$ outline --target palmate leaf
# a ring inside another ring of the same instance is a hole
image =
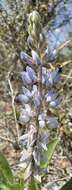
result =
[[[61,190],[72,190],[72,178],[60,189]]]
[[[10,184],[10,183],[13,184],[14,180],[14,178],[11,170],[7,160],[6,159],[4,155],[0,152],[0,177],[1,175],[0,179],[0,183],[3,181]]]
[[[32,177],[31,180],[29,187],[29,190],[41,190],[42,188],[41,189],[41,184],[39,183]]]
[[[56,138],[53,140],[49,143],[48,142],[47,151],[44,151],[44,156],[46,159],[42,161],[41,160],[40,167],[43,168],[47,168],[47,167],[49,164],[51,160],[57,145],[59,143],[59,139]]]

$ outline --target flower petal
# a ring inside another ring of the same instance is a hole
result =
[[[25,61],[27,64],[32,65],[33,60],[32,59],[28,54],[22,51],[20,54],[20,56],[21,60]]]
[[[32,51],[32,55],[33,61],[36,63],[34,64],[41,65],[41,61],[38,54],[33,50]]]
[[[26,70],[27,72],[32,81],[36,81],[37,79],[36,74],[32,68],[28,66],[27,65]]]

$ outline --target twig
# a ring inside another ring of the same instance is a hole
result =
[[[50,182],[46,184],[46,187],[49,187],[53,185],[53,184],[58,182],[59,181],[63,181],[68,180],[68,175],[67,177],[59,178],[58,180],[58,178],[54,180],[52,181],[54,182]]]
[[[11,144],[15,144],[13,143],[15,142],[10,139],[9,138],[0,136],[0,140],[1,138],[2,140],[10,142]]]
[[[12,107],[14,116],[16,129],[17,133],[17,142],[19,145],[19,127],[17,121],[15,108],[14,101],[15,98],[13,90],[9,76],[10,75],[10,71],[8,74],[8,82],[10,89],[12,101]]]
[[[3,127],[8,128],[9,132],[12,133],[13,136],[16,141],[18,141],[16,139],[16,135],[14,131],[13,132],[13,128],[8,125],[6,113],[4,114],[5,116],[5,126]]]
[[[67,83],[68,79],[72,79],[71,75],[72,73],[72,69],[67,76],[65,75],[62,76],[67,78],[66,79],[63,84],[64,85]]]

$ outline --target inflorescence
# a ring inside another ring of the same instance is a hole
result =
[[[51,63],[47,64],[47,57],[48,57],[46,49],[46,41],[42,28],[40,16],[37,11],[34,11],[30,14],[29,19],[29,25],[28,30],[29,36],[27,40],[28,45],[31,50],[31,52],[32,56],[31,56],[26,53],[22,51],[20,55],[21,60],[22,60],[26,67],[26,69],[25,70],[21,72],[22,86],[22,92],[16,98],[16,100],[20,102],[22,106],[20,113],[19,121],[22,125],[26,125],[27,126],[25,134],[20,137],[20,144],[22,144],[23,149],[20,161],[20,166],[25,169],[28,169],[28,175],[24,177],[29,177],[32,175],[36,176],[42,174],[42,171],[40,165],[43,160],[47,160],[44,154],[44,151],[47,150],[47,146],[49,141],[48,128],[57,128],[59,127],[59,123],[58,118],[54,111],[54,110],[58,110],[60,107],[60,99],[58,91],[61,80],[61,74],[59,68],[52,66],[51,68]]]

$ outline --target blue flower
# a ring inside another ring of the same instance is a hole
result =
[[[36,75],[34,71],[31,67],[27,66],[26,69],[27,72],[29,76],[33,82],[37,80],[37,79]]]
[[[24,108],[26,109],[22,108],[20,113],[19,122],[23,125],[28,122],[29,122],[32,117],[33,117],[33,113],[29,105],[27,104],[26,103],[24,107],[26,107]]]
[[[48,71],[46,75],[45,76],[45,82],[46,86],[51,87],[57,83],[61,80],[61,76],[58,69],[57,69],[53,71]]]
[[[39,119],[39,125],[42,129],[43,128],[46,126],[45,119],[46,121],[46,113],[42,112],[43,113],[39,114],[38,121]]]
[[[32,98],[32,94],[29,90],[25,95],[29,98]]]
[[[35,64],[40,65],[41,65],[41,61],[38,54],[33,50],[32,51],[32,57]]]
[[[61,80],[61,76],[59,72],[59,69],[56,69],[56,70],[52,72],[52,77],[53,83],[57,83]]]
[[[19,102],[23,105],[28,103],[30,101],[30,97],[26,96],[28,95],[21,94],[19,95],[14,99]]]
[[[40,120],[39,122],[39,126],[42,128],[43,128],[47,125],[46,124],[44,120]]]
[[[48,47],[45,51],[45,55],[43,56],[45,56],[45,60],[48,62],[51,62],[51,64],[55,63],[55,61],[57,57],[57,50],[56,49],[52,50],[49,48]]]
[[[22,93],[30,98],[32,97],[32,92],[23,86],[22,87]]]
[[[57,118],[58,117],[54,117],[48,116],[47,119],[47,123],[49,127],[53,128],[57,128],[59,125]]]
[[[30,56],[24,52],[22,51],[20,54],[20,56],[21,60],[25,61],[27,64],[32,65],[32,60]]]
[[[50,71],[49,70],[45,76],[45,83],[47,87],[52,87],[53,86],[53,82],[52,75]]]
[[[43,112],[39,114],[38,120],[46,120],[46,113]]]
[[[42,84],[45,84],[46,78],[46,72],[47,72],[45,67],[42,67]]]
[[[34,104],[36,108],[40,106],[41,101],[41,97],[39,93],[40,92],[36,92],[33,97],[34,99]]]
[[[60,106],[60,102],[58,98],[50,102],[50,106],[54,108],[59,108]]]
[[[31,48],[32,50],[32,47],[36,46],[35,45],[33,39],[31,35],[29,35],[27,41],[27,43],[30,49]]]
[[[52,90],[50,90],[45,96],[46,102],[50,102],[56,99],[58,95],[58,93],[57,93]]]
[[[32,80],[29,75],[28,72],[23,71],[22,73],[21,71],[21,77],[24,84],[25,84],[25,83],[29,85],[30,84],[32,84]]]

